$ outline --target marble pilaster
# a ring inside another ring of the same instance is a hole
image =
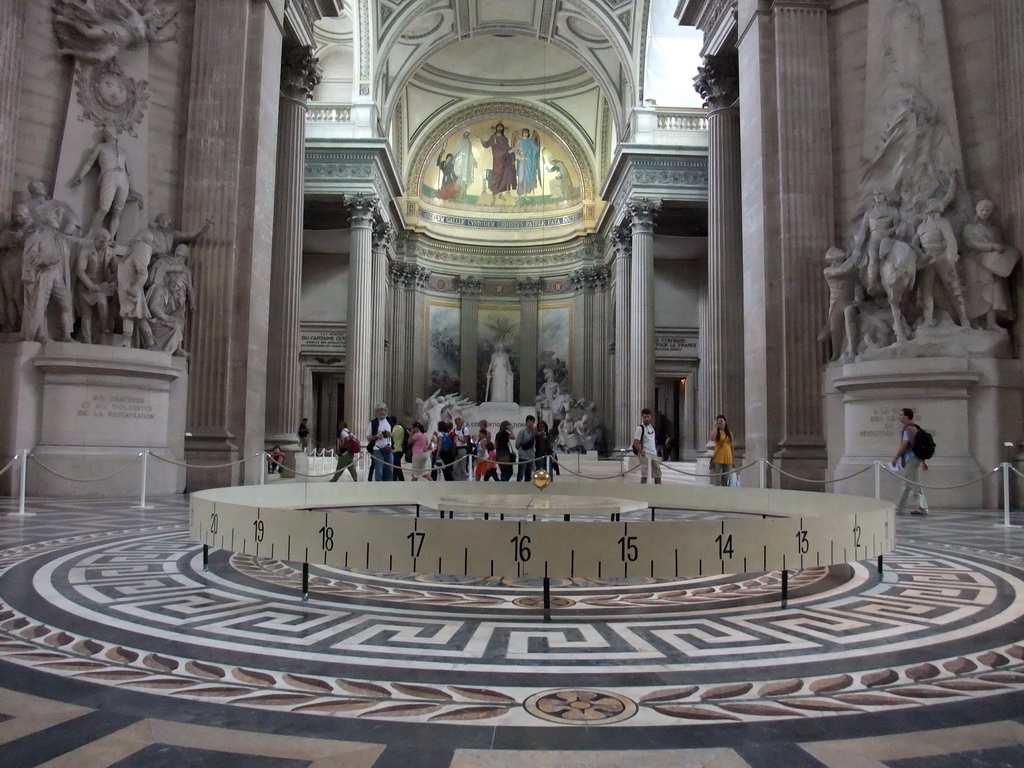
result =
[[[1024,242],[1024,7],[1021,3],[998,2],[993,4],[995,41],[995,64],[997,95],[996,106],[1002,163],[1002,197],[997,202],[1003,214],[1002,224],[1006,241],[1019,248]],[[1018,315],[1014,330],[1017,357],[1024,360],[1024,323]],[[1016,275],[1016,306],[1021,308],[1024,298],[1024,272],[1018,269]]]
[[[482,289],[482,280],[474,277],[464,277],[459,280],[458,287],[460,298],[460,394],[474,401],[478,400],[477,389],[477,352],[479,340],[478,326],[480,297]]]
[[[182,219],[186,226],[209,216],[216,222],[203,242],[203,255],[193,263],[197,318],[190,328],[190,388],[186,453],[191,464],[225,464],[245,459],[245,463],[218,468],[189,470],[189,489],[254,482],[265,469],[255,457],[264,447],[266,408],[266,367],[278,113],[283,19],[277,15],[284,9],[281,3],[197,3],[194,14],[189,108],[182,178]]]
[[[0,80],[0,221],[7,222],[13,199],[14,169],[16,154],[17,121],[19,113],[22,63],[24,56],[24,34],[27,0],[8,0],[0,5],[0,70],[5,74]]]
[[[775,31],[779,178],[778,182],[780,251],[779,276],[785,294],[783,302],[773,310],[780,313],[784,345],[784,359],[776,404],[783,406],[783,430],[776,455],[784,464],[791,459],[804,477],[824,472],[826,457],[822,400],[821,366],[825,363],[814,333],[822,325],[827,299],[825,282],[821,279],[822,244],[831,242],[833,231],[833,181],[829,62],[830,51],[827,16],[829,2],[777,2],[772,6]]]
[[[632,382],[632,350],[630,344],[631,310],[632,300],[630,285],[632,242],[628,226],[618,226],[612,232],[611,237],[614,250],[614,259],[612,263],[614,307],[613,311],[614,327],[615,364],[614,371],[614,446],[618,449],[627,449],[631,444],[631,427],[633,419],[630,413],[630,394]]]
[[[653,263],[653,220],[660,207],[660,202],[644,199],[630,203],[632,247],[631,270],[631,316],[630,337],[632,385],[629,390],[629,416],[638,422],[642,408],[654,408],[654,318],[653,285],[654,274]]]
[[[265,443],[268,448],[279,443],[286,451],[298,447],[296,429],[302,416],[300,412],[299,309],[301,295],[305,122],[307,102],[320,79],[317,63],[311,47],[286,44],[283,57],[278,132],[278,152],[275,194],[274,230],[270,288],[267,373],[267,432]]]
[[[539,329],[539,295],[542,282],[538,279],[522,279],[517,282],[517,289],[520,299],[520,362],[518,403],[529,407],[534,404],[538,389],[537,384],[538,335]]]
[[[373,239],[374,214],[379,203],[375,196],[354,196],[348,199],[350,214],[350,245],[348,330],[347,339],[344,419],[351,425],[360,425],[374,416],[374,405],[382,399],[381,393],[374,389],[374,368],[383,366],[385,357],[383,347],[378,344],[379,338],[374,309],[373,262],[374,258]]]
[[[732,56],[707,56],[696,80],[696,87],[709,110],[708,189],[708,259],[707,292],[702,303],[700,390],[697,425],[698,431],[710,428],[713,419],[720,413],[725,414],[740,445],[743,441],[744,431],[743,365],[743,304],[739,288],[743,285],[740,155],[740,120],[737,106],[739,77],[737,59]]]

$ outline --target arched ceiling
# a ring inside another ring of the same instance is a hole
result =
[[[476,97],[492,98],[503,93],[542,102],[554,92],[595,90],[610,110],[616,128],[621,129],[637,99],[646,30],[648,0],[377,0],[374,6],[376,64],[373,89],[383,123],[390,126],[410,86],[430,89],[462,101]],[[597,105],[592,116],[578,114],[581,124],[596,122]]]

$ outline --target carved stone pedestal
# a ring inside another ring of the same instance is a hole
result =
[[[0,434],[0,452],[9,457],[21,449],[31,449],[26,488],[29,496],[100,497],[137,496],[141,491],[142,461],[139,454],[144,450],[177,462],[184,461],[185,404],[187,389],[187,363],[164,353],[96,345],[23,342],[0,345],[0,380],[11,397],[0,406],[0,417],[5,425]],[[146,464],[146,493],[154,495],[181,493],[184,489],[184,469],[149,455]],[[1,490],[13,493],[20,491],[20,473],[6,474]]]
[[[925,489],[930,506],[945,508],[998,508],[1002,505],[1001,475],[991,473],[980,482],[971,482],[1005,461],[1015,461],[1022,434],[1022,362],[989,358],[939,357],[869,361],[830,367],[825,372],[826,419],[830,478],[843,478],[879,461],[889,464],[899,444],[898,411],[906,406],[915,410],[915,421],[935,436],[937,450],[920,482],[928,486],[962,486],[945,490]],[[835,484],[836,493],[874,496],[875,474],[871,470]],[[902,481],[882,471],[881,498],[897,501],[902,490]]]

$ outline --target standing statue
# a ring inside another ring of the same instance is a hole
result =
[[[120,223],[121,214],[126,203],[130,201],[137,202],[141,210],[144,206],[143,199],[131,186],[126,154],[119,146],[116,136],[112,128],[106,127],[101,130],[101,139],[88,153],[79,171],[71,180],[71,186],[78,186],[95,164],[99,169],[99,198],[96,212],[93,218],[90,229],[95,230],[104,227],[108,214],[111,219],[106,227],[111,234],[111,238],[116,237]]]
[[[487,373],[487,380],[485,400],[491,402],[514,402],[514,377],[510,359],[503,342],[499,341],[496,345],[490,361]]]
[[[963,265],[965,280],[967,316],[973,320],[982,319],[985,329],[999,330],[997,319],[1012,320],[1013,316],[1006,280],[1020,258],[1020,252],[1003,244],[1001,231],[989,221],[994,208],[992,201],[986,199],[979,202],[976,207],[976,219],[964,226],[962,237],[965,248]]]
[[[60,311],[60,340],[71,342],[74,319],[72,297],[70,293],[72,248],[76,240],[60,231],[60,212],[56,209],[50,209],[42,225],[32,230],[25,239],[22,273],[25,295],[22,323],[22,336],[24,340],[43,342],[49,340],[46,316],[46,311],[52,299],[58,306]]]
[[[10,226],[0,234],[0,327],[9,332],[16,333],[20,330],[24,299],[24,286],[22,279],[24,244],[32,223],[31,215],[27,206],[20,204],[15,207]]]
[[[933,197],[928,202],[925,209],[925,219],[918,227],[912,246],[923,252],[929,265],[922,270],[921,281],[921,296],[924,309],[923,323],[926,327],[934,324],[934,283],[936,276],[947,289],[953,300],[960,325],[965,328],[969,328],[969,322],[966,312],[961,284],[956,269],[959,257],[956,239],[950,222],[941,215],[943,208],[943,200]]]
[[[143,230],[132,242],[117,267],[117,289],[120,307],[123,339],[121,345],[127,347],[132,346],[137,327],[141,338],[138,346],[148,349],[154,346],[153,335],[149,323],[150,313],[147,305],[144,289],[149,274],[148,269],[152,254],[152,234],[147,230]]]
[[[109,233],[103,229],[99,229],[92,233],[92,237],[88,244],[80,248],[76,265],[75,306],[81,321],[80,338],[83,343],[100,344],[102,333],[109,331],[109,299],[115,293],[114,252]]]
[[[861,260],[857,254],[848,257],[845,251],[836,247],[830,247],[825,254],[826,265],[823,271],[830,293],[827,321],[818,338],[819,342],[830,338],[832,350],[829,362],[833,362],[842,357],[848,357],[856,353],[857,342],[856,303],[859,284],[858,275]]]

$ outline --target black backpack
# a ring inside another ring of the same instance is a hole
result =
[[[914,424],[916,431],[912,445],[912,449],[915,455],[923,461],[926,461],[934,456],[936,448],[936,444],[932,435],[917,424]]]

